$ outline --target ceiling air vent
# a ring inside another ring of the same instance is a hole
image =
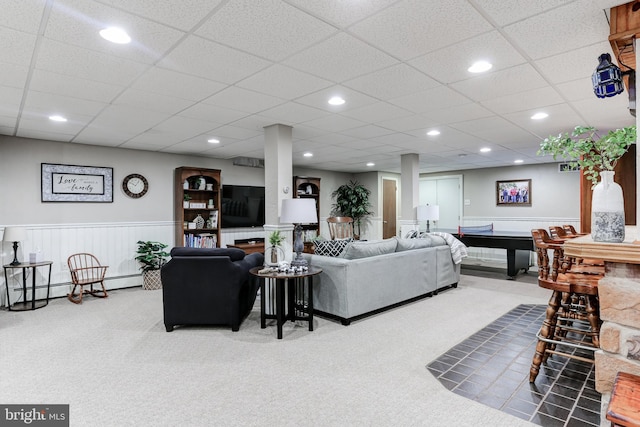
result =
[[[240,166],[260,168],[264,168],[264,159],[245,157],[237,157],[233,159],[233,165]]]

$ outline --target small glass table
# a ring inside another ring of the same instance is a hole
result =
[[[250,270],[251,274],[262,279],[261,284],[261,328],[266,329],[266,319],[277,319],[277,338],[282,340],[282,326],[288,320],[294,321],[299,320],[309,322],[309,331],[313,331],[313,276],[320,274],[323,269],[309,265],[308,271],[300,273],[290,273],[272,272],[264,274],[257,273],[265,267],[255,267]],[[267,295],[266,290],[268,280],[271,291],[275,286],[275,311],[273,305],[273,299],[270,297],[270,314],[266,312]],[[285,286],[287,286],[287,298],[285,298]]]
[[[10,264],[4,265],[5,284],[7,295],[7,306],[10,311],[20,311],[33,310],[44,307],[48,304],[50,290],[51,268],[53,261],[41,261],[43,262],[30,263]],[[8,274],[8,270],[14,270],[17,269],[22,269],[22,283],[23,301],[15,303],[12,307],[10,300],[10,296]],[[36,300],[36,268],[45,266],[48,266],[47,285],[46,299]],[[31,300],[27,301],[27,271],[31,269],[32,284],[31,285]]]

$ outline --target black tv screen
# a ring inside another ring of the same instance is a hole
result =
[[[256,186],[230,185],[225,184],[222,188],[221,224],[222,228],[247,227],[262,227],[265,223],[265,188]]]

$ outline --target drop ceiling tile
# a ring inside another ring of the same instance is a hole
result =
[[[175,114],[192,105],[192,101],[187,100],[182,98],[178,98],[140,90],[132,89],[128,89],[115,99],[112,104],[115,105],[124,105],[152,111],[156,111],[169,114]]]
[[[525,63],[525,58],[497,31],[491,31],[432,52],[409,61],[411,65],[440,82],[446,84],[472,78],[479,75],[468,72],[468,68],[476,61],[483,60],[490,62],[493,66],[491,73]]]
[[[438,82],[427,76],[423,73],[403,63],[399,64],[344,82],[344,86],[348,87],[375,97],[381,100],[385,100],[399,97],[424,90],[430,89],[438,86]]]
[[[0,116],[9,117],[14,119],[18,117],[18,113],[20,110],[20,105],[22,101],[22,91],[17,88],[4,86],[0,86]]]
[[[556,90],[567,100],[570,102],[585,99],[589,99],[595,96],[592,83],[590,79],[580,79],[555,85]]]
[[[423,114],[424,116],[434,123],[446,124],[492,116],[493,113],[477,103],[469,103],[460,105],[447,108],[432,110]]]
[[[129,106],[123,105],[111,105],[102,111],[91,124],[91,126],[100,129],[116,129],[126,134],[132,134],[134,136],[151,128],[168,118],[167,114],[159,112],[144,110]]]
[[[327,80],[321,79],[310,74],[295,70],[289,67],[278,65],[274,65],[251,76],[237,84],[237,86],[274,96],[289,99],[293,99],[301,97],[333,85],[333,83]]]
[[[342,131],[342,134],[345,135],[356,138],[362,138],[366,141],[361,141],[365,144],[372,145],[366,140],[369,138],[381,136],[386,135],[393,133],[391,130],[377,126],[372,124],[356,128],[349,129]]]
[[[332,113],[339,113],[375,103],[376,99],[348,88],[339,85],[327,88],[306,96],[296,99],[297,102]],[[342,105],[329,105],[328,100],[335,96],[342,97],[346,102]]]
[[[565,103],[546,107],[543,111],[550,115],[543,120],[532,120],[531,117],[537,110],[520,111],[504,115],[504,118],[537,136],[544,138],[551,134],[556,134],[562,130],[563,123],[569,122],[579,124],[582,122],[581,117],[577,114],[575,110]]]
[[[569,3],[574,0],[540,0],[536,1],[524,0],[510,0],[507,8],[503,0],[476,0],[475,2],[480,9],[500,26],[516,22],[532,16],[540,14],[548,10],[556,8],[564,4]]]
[[[284,2],[277,0],[262,0],[258,2],[251,0],[238,0],[231,2],[225,2],[220,9],[197,30],[196,34],[225,45],[275,61],[279,61],[293,54],[301,51],[335,33],[336,29],[320,20]]]
[[[155,62],[163,56],[167,50],[179,40],[185,33],[170,27],[156,23],[140,17],[99,3],[95,1],[79,0],[64,0],[64,2],[54,2],[45,29],[44,37],[48,39],[138,62],[150,64]],[[110,26],[114,26],[114,22],[131,36],[132,42],[125,45],[112,43],[104,39],[99,35],[99,31]]]
[[[19,122],[19,132],[23,133],[26,131],[51,132],[57,134],[71,136],[66,140],[69,140],[85,127],[89,119],[87,116],[81,117],[76,117],[64,123],[54,122],[48,119],[46,115],[39,114],[36,112],[27,112],[22,115]]]
[[[167,133],[171,135],[175,135],[175,139],[182,141],[187,139],[192,138],[210,131],[220,125],[211,121],[197,120],[179,116],[174,116],[168,118],[155,126],[151,129],[163,133]],[[207,138],[203,137],[204,141]]]
[[[390,102],[400,107],[415,113],[423,113],[438,109],[447,108],[466,104],[472,102],[469,98],[445,86],[440,86],[433,89],[416,93],[398,98],[391,99]]]
[[[211,130],[210,133],[216,136],[223,138],[230,138],[239,140],[243,140],[251,138],[263,134],[263,132],[257,130],[241,127],[229,125],[225,125]]]
[[[55,141],[68,142],[72,140],[75,134],[69,133],[61,133],[57,132],[47,129],[42,130],[38,129],[33,129],[29,127],[23,127],[22,124],[16,133],[16,136],[24,138],[29,138],[46,140]]]
[[[25,86],[28,73],[28,68],[24,66],[19,66],[14,64],[4,63],[0,60],[0,68],[2,71],[0,74],[0,86],[18,88],[22,90]]]
[[[602,99],[595,97],[588,99],[580,100],[572,103],[578,111],[580,115],[584,117],[588,126],[592,126],[602,131],[606,131],[622,127],[631,126],[636,124],[636,118],[629,113],[628,106],[629,105],[628,96],[626,93],[609,98]]]
[[[63,116],[71,120],[74,116],[85,116],[87,119],[103,110],[109,104],[100,102],[86,100],[69,96],[60,95],[41,92],[31,91],[25,100],[24,109],[26,111],[37,112],[42,114],[47,118],[49,115],[58,114]]]
[[[0,26],[11,28],[26,32],[30,34],[35,34],[38,32],[47,1],[48,0],[35,0],[31,1],[13,0],[11,1],[4,1],[2,4],[2,12],[0,15]]]
[[[422,115],[414,115],[391,120],[384,120],[379,122],[378,125],[385,128],[396,131],[400,132],[407,131],[413,131],[419,129],[425,129],[431,126],[438,124],[437,122],[434,122]]]
[[[339,34],[313,46],[283,61],[284,64],[334,82],[338,83],[399,63],[396,59],[381,51],[345,33]]]
[[[327,0],[323,1],[311,0],[287,0],[287,2],[311,14],[341,27],[346,27],[375,13],[394,3],[396,0],[371,0],[364,2],[345,2],[341,0]]]
[[[580,78],[590,82],[592,75],[599,63],[598,58],[602,53],[608,53],[615,57],[612,53],[610,44],[607,42],[603,42],[592,45],[535,61],[536,65],[542,74],[553,84],[561,83]]]
[[[206,16],[216,9],[222,0],[180,0],[180,3],[173,0],[99,0],[103,3],[132,13],[138,15],[145,16],[150,20],[169,25],[186,31],[191,29]]]
[[[536,60],[602,42],[604,37],[609,35],[609,25],[604,12],[598,13],[593,8],[589,8],[584,2],[571,2],[565,5],[504,27],[505,33],[531,58]],[[571,25],[567,25],[567,17],[570,17]],[[551,31],[541,31],[541,29],[554,29]]]
[[[396,3],[376,14],[352,26],[350,30],[362,39],[386,52],[393,52],[394,56],[403,60],[408,60],[459,41],[469,38],[492,29],[491,25],[473,8],[464,0],[435,1],[413,0],[405,0]],[[450,30],[452,25],[456,26],[454,31]]]
[[[117,146],[141,133],[139,130],[123,129],[125,128],[111,126],[107,123],[97,123],[94,121],[80,132],[73,140],[73,142],[88,144],[98,145]]]
[[[36,69],[33,73],[29,86],[30,90],[65,96],[72,95],[77,98],[93,101],[105,102],[110,103],[125,87],[77,77],[71,78],[65,75]]]
[[[490,110],[498,114],[506,114],[521,111],[535,109],[540,109],[544,110],[545,107],[565,102],[560,94],[551,87],[543,87],[538,89],[496,97],[482,101],[481,104]]]
[[[250,54],[242,52],[196,36],[189,36],[157,64],[161,67],[205,78],[224,83],[232,84],[245,78],[270,65],[269,62]]]
[[[463,123],[458,123],[450,125],[453,128],[483,139],[491,143],[499,144],[508,146],[508,142],[529,139],[533,138],[529,133],[501,118],[495,117],[474,120]]]
[[[283,98],[278,98],[253,91],[233,86],[229,87],[202,101],[204,103],[232,109],[249,113],[256,113],[268,109],[285,102]]]
[[[207,104],[200,102],[180,112],[178,115],[190,118],[202,120],[211,120],[214,122],[221,124],[227,124],[245,117],[248,114],[245,112],[234,110],[230,108]]]
[[[325,117],[331,113],[325,111],[295,102],[288,102],[263,111],[259,115],[272,120],[273,123],[280,123],[293,125],[304,122]]]
[[[68,76],[73,78],[78,77],[88,80],[93,80],[114,85],[127,86],[145,70],[146,66],[140,63],[121,58],[114,57],[102,52],[98,52],[73,46],[44,38],[40,47],[35,68]]]
[[[34,35],[4,27],[0,27],[0,50],[2,53],[2,61],[13,64],[26,67],[30,65],[33,50],[34,50],[36,39]]]
[[[458,82],[452,84],[451,87],[468,97],[476,101],[482,101],[493,98],[498,94],[503,95],[518,93],[543,87],[547,85],[545,81],[535,69],[530,64],[524,64],[507,69],[490,73],[470,79]]]
[[[228,85],[205,78],[190,75],[158,67],[153,67],[147,71],[137,80],[133,84],[131,88],[194,101],[199,101],[227,87]]]
[[[315,127],[324,131],[337,132],[345,130],[363,126],[365,123],[357,120],[342,116],[333,114],[328,116],[313,120],[303,123],[307,126]]]
[[[376,102],[376,103],[343,112],[344,115],[367,123],[377,123],[383,120],[405,117],[413,115],[413,113],[404,109],[386,102]]]

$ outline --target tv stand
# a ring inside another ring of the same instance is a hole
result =
[[[234,245],[227,245],[227,247],[232,248],[237,248],[243,250],[247,254],[256,253],[254,252],[264,253],[265,249],[264,238],[256,238],[254,239],[242,239],[234,240]]]

